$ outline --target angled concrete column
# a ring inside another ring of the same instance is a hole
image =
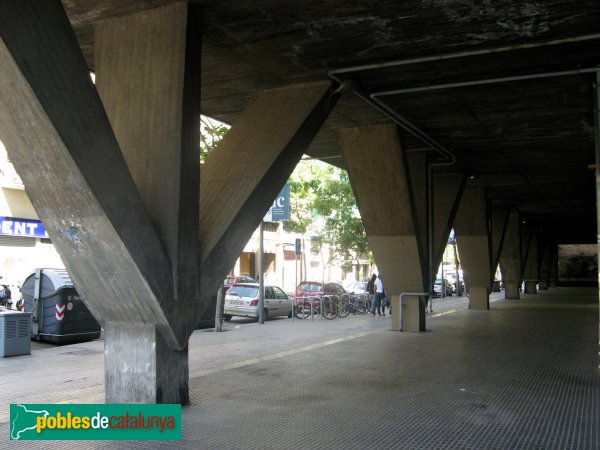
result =
[[[455,226],[458,248],[464,273],[465,285],[469,295],[469,309],[489,309],[489,291],[491,272],[490,240],[488,226],[487,203],[483,189],[477,188],[467,188],[464,193],[456,217]]]
[[[552,251],[553,255],[552,257],[552,261],[550,271],[550,287],[557,287],[558,285],[558,245],[554,245]]]
[[[202,308],[198,326],[214,325],[216,290],[222,283],[223,278],[234,264],[254,231],[337,101],[339,95],[334,93],[330,82],[299,85],[263,92],[237,119],[216,150],[208,159],[202,169],[200,196],[201,213],[200,222],[200,271],[202,291]]]
[[[502,277],[505,293],[505,299],[519,299],[520,286],[522,278],[521,247],[521,226],[519,214],[516,212],[510,212],[506,226],[506,231],[503,245],[500,254],[500,264]]]
[[[500,257],[506,234],[510,211],[508,207],[498,206],[489,206],[490,216],[490,222],[491,230],[490,234],[491,244],[491,283],[493,284],[496,271],[499,264]]]
[[[547,290],[550,284],[551,272],[553,260],[554,252],[554,246],[552,242],[547,238],[542,241],[541,250],[542,253],[541,257],[539,287],[540,290]]]
[[[448,243],[448,238],[457,213],[467,180],[466,176],[458,174],[436,174],[434,177],[434,198],[432,215],[431,219],[433,222],[433,244],[432,281],[434,280],[438,269],[442,261],[443,254]]]
[[[400,329],[400,315],[403,314],[403,329],[409,331],[425,331],[425,303],[416,296],[405,297],[403,311],[401,311],[399,295],[404,292],[425,292],[425,284],[415,220],[415,214],[406,161],[402,153],[396,128],[393,124],[367,127],[346,129],[338,131],[338,137],[348,168],[348,173],[361,215],[371,250],[374,255],[386,292],[392,299],[392,309],[395,329]]]
[[[537,230],[529,224],[526,224],[527,233],[529,237],[529,241],[525,255],[523,265],[524,293],[531,294],[537,294],[537,284],[539,280],[539,260],[538,237]]]
[[[198,249],[199,158],[200,78],[201,32],[199,8],[183,3],[104,21],[96,25],[95,48],[96,84],[112,126],[128,166],[154,228],[170,262],[173,298],[162,304],[181,341],[186,342],[195,325],[193,318],[200,307]],[[123,393],[128,393],[128,401],[184,403],[188,401],[187,372],[187,342],[182,349],[170,348],[152,323],[126,324],[109,322],[105,326],[106,399],[110,402],[123,401]],[[144,364],[152,369],[141,384],[139,373]],[[127,370],[123,369],[122,360],[128,360]]]
[[[428,281],[434,265],[429,258],[427,199],[428,195],[427,172],[427,161],[424,155],[412,155],[407,158],[402,151],[396,127],[391,124],[338,130],[338,138],[348,169],[349,176],[366,231],[368,240],[382,277],[387,295],[391,296],[393,317],[392,328],[398,330],[402,328],[409,331],[425,331],[425,303],[427,296],[404,296],[404,307],[400,309],[400,294],[408,292],[428,292]],[[438,186],[439,196],[435,198],[437,215],[432,251],[438,252],[439,241],[447,239],[449,231],[459,192],[464,184],[462,177],[449,176],[439,178],[433,183],[434,189]]]
[[[168,54],[173,64],[182,67],[167,74],[152,74],[152,65],[126,76],[128,61],[122,61],[113,66],[124,84],[156,84],[155,89],[125,90],[118,82],[105,90],[107,103],[128,117],[112,118],[125,148],[131,150],[122,132],[128,126],[138,137],[148,132],[170,150],[168,160],[148,141],[138,152],[148,152],[147,168],[151,174],[139,171],[134,182],[60,2],[10,2],[4,5],[0,19],[0,133],[15,166],[23,179],[35,207],[80,293],[105,329],[106,399],[110,402],[187,402],[187,340],[192,327],[197,288],[196,252],[186,252],[184,243],[194,242],[197,225],[197,193],[190,196],[182,192],[182,185],[197,185],[197,156],[198,66],[189,63],[188,53],[198,54],[193,45],[200,41],[184,25],[195,21],[184,4],[154,11],[157,15],[139,16],[110,21],[101,26],[99,78],[103,78],[102,42],[112,41],[110,53],[140,63],[142,53],[152,48],[158,57]],[[175,126],[164,113],[166,109],[178,116]],[[136,182],[154,193],[140,195]],[[145,93],[152,98],[152,106],[139,100]],[[120,102],[131,102],[139,108],[120,108]],[[158,206],[145,207],[154,201],[168,209],[157,213]],[[169,186],[156,178],[169,178]],[[133,161],[133,172],[142,163]],[[159,183],[159,194],[152,183]]]

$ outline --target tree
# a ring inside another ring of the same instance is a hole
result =
[[[313,160],[302,160],[290,178],[291,192],[291,220],[284,225],[286,230],[300,233],[304,236],[309,234],[315,250],[322,250],[323,244],[328,244],[330,248],[332,257],[324,265],[335,262],[343,264],[348,272],[350,268],[352,259],[368,259],[372,261],[365,232],[351,187],[347,172],[322,162]]]
[[[202,165],[214,150],[230,128],[228,125],[206,116],[201,115],[200,132],[200,161]]]

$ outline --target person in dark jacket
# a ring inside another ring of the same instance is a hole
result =
[[[374,302],[375,292],[375,280],[377,279],[377,275],[376,274],[372,274],[372,278],[368,281],[366,289],[368,295],[369,301],[369,307],[370,309]]]

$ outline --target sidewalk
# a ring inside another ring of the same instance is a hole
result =
[[[467,298],[434,299],[434,313],[428,316],[426,333],[391,332],[391,318],[366,315],[333,320],[276,319],[261,325],[237,318],[226,324],[224,333],[198,329],[190,339],[190,392],[192,404],[183,408],[183,441],[162,442],[8,442],[8,404],[13,403],[102,403],[104,399],[103,344],[102,340],[61,347],[35,344],[32,355],[0,359],[5,387],[0,392],[0,448],[162,448],[343,448],[413,448],[417,449],[446,448],[599,448],[598,311],[598,289],[582,290],[555,289],[514,301],[497,300],[503,293],[493,293],[491,311],[467,310]]]

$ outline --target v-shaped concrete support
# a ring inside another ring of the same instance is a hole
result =
[[[27,192],[73,279],[92,310],[102,321],[149,322],[157,324],[170,346],[177,348],[185,344],[173,331],[160,304],[173,299],[172,280],[169,261],[152,225],[127,167],[60,2],[6,2],[0,16],[0,133],[15,166],[27,187]]]
[[[339,96],[328,81],[309,84],[296,85],[261,93],[236,121],[216,150],[209,158],[202,169],[200,194],[201,216],[200,220],[201,278],[203,311],[200,325],[213,320],[215,309],[213,298],[224,277],[234,264],[253,232],[259,224],[278,193],[287,180],[310,143],[335,105]]]
[[[397,129],[393,124],[340,130],[338,136],[370,246],[377,262],[388,297],[392,296],[392,305],[404,292],[428,292],[429,278],[435,276],[465,182],[463,175],[436,176],[431,183],[427,183],[427,160],[425,155],[407,156],[402,152]],[[396,325],[396,313],[393,318],[393,328],[417,331],[425,331],[425,301],[415,296],[404,297],[403,326]],[[428,218],[428,189],[435,189],[433,209],[436,215]],[[429,236],[429,221],[434,225]],[[398,314],[399,308],[392,307]],[[430,252],[429,244],[432,240]]]

